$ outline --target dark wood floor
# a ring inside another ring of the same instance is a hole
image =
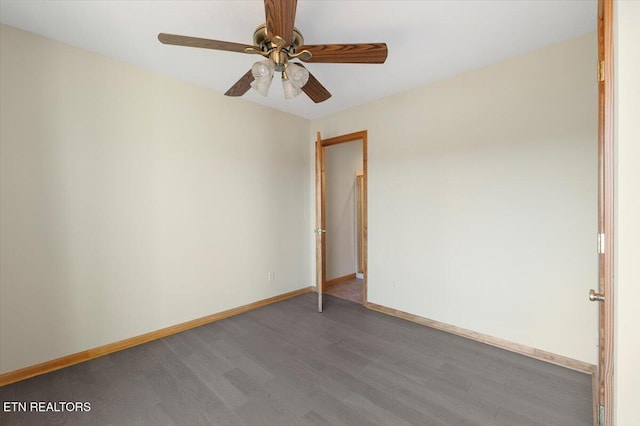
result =
[[[280,425],[430,425],[587,426],[592,424],[591,385],[589,376],[368,310],[358,304],[327,296],[323,314],[315,312],[316,295],[308,294],[254,311],[35,378],[0,388],[1,401],[90,401],[92,411],[83,413],[0,413],[1,425],[41,425],[50,424],[89,425],[243,425],[257,426]]]

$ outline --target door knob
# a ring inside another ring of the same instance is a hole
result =
[[[604,294],[600,293],[596,293],[595,290],[591,289],[589,293],[589,300],[592,301],[604,302],[605,301],[605,297]]]

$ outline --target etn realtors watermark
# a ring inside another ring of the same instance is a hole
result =
[[[91,411],[91,402],[69,401],[3,401],[3,412],[87,412]]]

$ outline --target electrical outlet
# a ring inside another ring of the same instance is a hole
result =
[[[394,290],[397,286],[395,281],[392,281],[392,288],[394,288]]]
[[[274,281],[275,277],[275,273],[273,272],[269,272],[268,275],[268,280],[270,281]]]

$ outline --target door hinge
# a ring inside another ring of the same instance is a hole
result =
[[[598,233],[597,236],[597,248],[598,254],[604,254],[605,252],[605,234],[601,233]]]
[[[603,405],[599,405],[598,408],[598,424],[601,426],[605,426],[605,408]]]
[[[602,60],[598,62],[598,71],[597,69],[598,75],[598,82],[604,82],[605,79],[604,74],[604,61]]]

